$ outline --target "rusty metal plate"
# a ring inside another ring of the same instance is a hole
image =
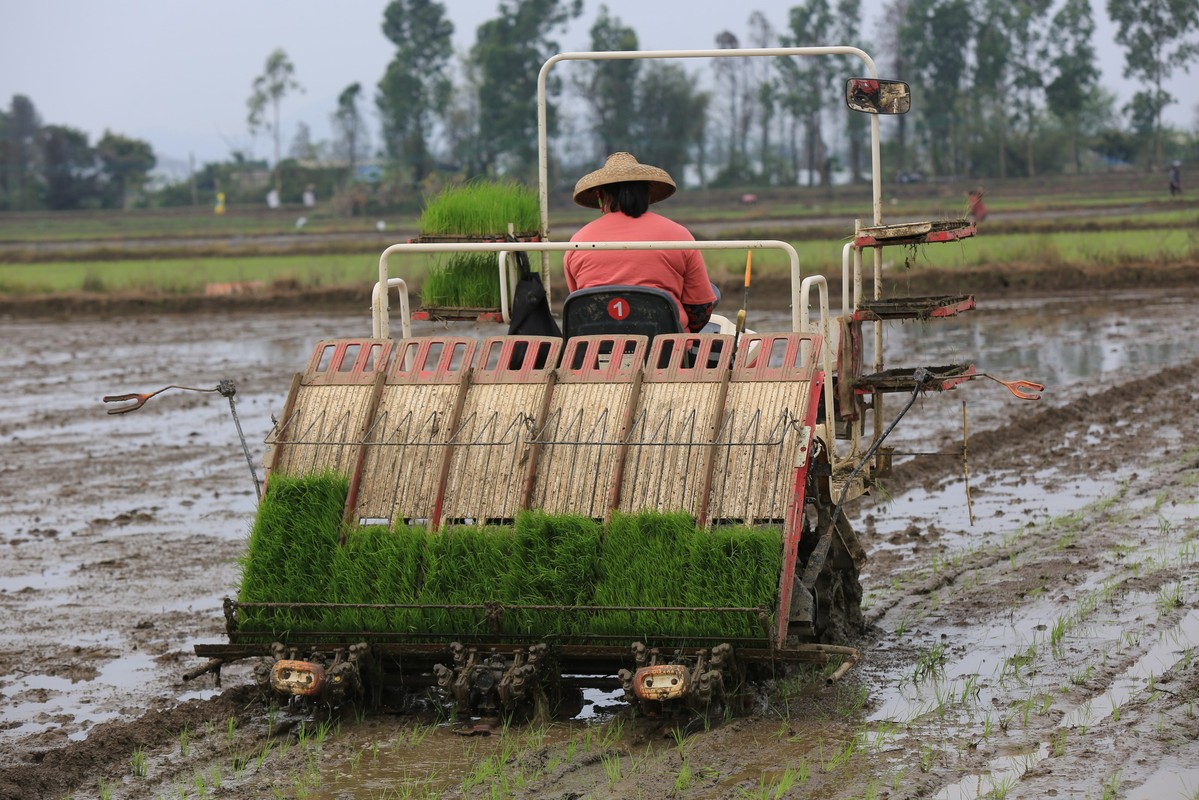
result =
[[[302,696],[313,696],[321,693],[324,687],[324,669],[320,664],[304,661],[281,659],[273,665],[270,678],[272,688],[281,693]]]
[[[638,669],[634,675],[633,684],[634,691],[638,698],[643,700],[666,701],[680,699],[690,693],[688,669],[682,665],[657,665]]]

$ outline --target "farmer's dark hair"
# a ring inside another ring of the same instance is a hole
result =
[[[628,181],[609,184],[599,187],[599,191],[604,193],[609,198],[609,206],[612,211],[620,211],[631,217],[636,218],[645,213],[649,206],[649,187],[646,181]]]

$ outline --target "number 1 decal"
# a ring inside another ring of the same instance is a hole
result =
[[[630,310],[628,303],[622,297],[618,297],[611,300],[608,305],[607,309],[610,317],[616,320],[625,320],[629,315]]]

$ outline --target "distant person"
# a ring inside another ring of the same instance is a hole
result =
[[[1174,161],[1169,172],[1169,189],[1171,197],[1182,194],[1181,179],[1180,169],[1181,165],[1179,161]]]
[[[609,156],[603,167],[584,176],[576,183],[573,198],[578,205],[600,211],[600,217],[584,226],[571,238],[571,242],[648,241],[695,241],[685,227],[661,215],[648,211],[650,205],[670,197],[676,190],[676,184],[666,170],[639,162],[630,153],[618,152]],[[578,250],[565,253],[563,266],[569,291],[609,285],[635,285],[660,289],[672,294],[679,306],[683,331],[699,332],[707,322],[718,299],[699,250],[632,250],[622,251]]]
[[[977,223],[984,221],[988,214],[988,210],[983,202],[983,191],[980,187],[968,193],[968,217],[973,221]]]
[[[302,195],[302,201],[305,208],[313,208],[316,204],[315,187],[313,184],[309,184],[305,189]]]

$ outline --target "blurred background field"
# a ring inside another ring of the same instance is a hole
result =
[[[1,213],[0,218],[0,293],[12,297],[80,293],[138,293],[176,296],[203,294],[214,285],[235,283],[294,289],[360,287],[366,293],[378,274],[378,256],[386,246],[418,235],[419,216],[416,210],[374,218],[341,215],[330,203],[313,208],[232,206],[220,217],[207,208]],[[1038,268],[1068,266],[1107,270],[1129,264],[1165,266],[1199,262],[1199,201],[1168,197],[1154,176],[1137,174],[991,182],[984,194],[990,215],[978,225],[978,235],[953,246],[886,250],[886,268],[906,271],[975,269],[1011,265]],[[803,272],[839,277],[842,244],[850,238],[855,218],[871,222],[868,185],[771,190],[756,193],[751,203],[734,191],[683,191],[662,206],[663,212],[685,224],[701,239],[778,239],[791,243],[799,253]],[[962,182],[884,186],[884,222],[965,217],[965,194],[973,185]],[[560,194],[551,198],[550,238],[563,241],[594,215]],[[710,274],[718,281],[738,276],[745,266],[743,253],[722,250],[707,255]],[[427,257],[403,257],[392,261],[391,274],[405,277],[416,290],[434,263]],[[769,250],[754,257],[755,275],[784,277],[788,271],[783,253]],[[559,270],[561,257],[552,257],[550,269]]]

